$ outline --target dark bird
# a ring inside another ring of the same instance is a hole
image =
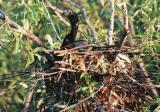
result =
[[[65,10],[64,13],[65,17],[66,15],[68,19],[69,20],[71,25],[71,29],[69,33],[65,36],[64,40],[61,46],[61,49],[70,49],[71,48],[80,46],[88,44],[88,42],[84,40],[75,40],[77,35],[79,24],[78,14],[69,10]]]
[[[5,14],[3,13],[4,12],[0,10],[0,20],[5,20]]]
[[[84,40],[76,40],[75,41],[78,30],[79,22],[78,18],[78,14],[74,12],[73,12],[70,10],[65,10],[63,13],[64,16],[67,16],[68,20],[69,20],[71,25],[71,29],[69,33],[66,35],[62,44],[61,47],[62,51],[64,49],[70,49],[76,47],[77,47],[88,44],[88,42]],[[43,66],[44,69],[50,69],[54,64],[55,59],[56,61],[64,59],[62,58],[64,57],[54,55],[54,53],[53,52],[49,52],[47,53],[43,51],[39,52],[39,54],[43,57],[41,61],[41,64],[39,65]]]

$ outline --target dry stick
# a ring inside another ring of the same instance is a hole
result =
[[[60,19],[62,21],[68,26],[70,26],[70,25],[59,13],[63,14],[64,12],[65,11],[61,9],[56,6],[55,6],[49,2],[46,3],[48,3],[48,7],[55,11],[56,14]],[[81,27],[79,26],[78,32],[79,31],[81,34],[83,32]]]
[[[79,6],[81,13],[82,11],[83,17],[86,23],[91,31],[92,34],[95,39],[97,39],[97,35],[95,30],[88,18],[86,12],[85,8],[83,7],[81,1],[79,1]]]
[[[73,73],[78,71],[70,69],[62,68],[58,67],[60,68],[51,68],[54,70],[61,70],[63,72],[73,72]]]
[[[128,19],[128,12],[126,3],[124,1],[123,5],[123,9],[125,13],[126,16],[124,18],[124,25],[125,35],[122,39],[120,43],[119,49],[121,50],[127,37],[130,32],[129,30]],[[140,59],[139,64],[142,74],[144,74],[145,77],[149,77],[149,76],[144,66],[145,65],[143,59]],[[158,97],[158,94],[155,88],[150,85],[153,85],[150,78],[147,78],[147,83],[151,86],[151,90],[154,95],[154,97]]]
[[[70,23],[65,20],[60,14],[58,11],[55,11],[55,14],[59,17],[62,22],[63,22],[68,26],[70,26]]]
[[[33,86],[29,91],[27,96],[26,97],[23,110],[22,112],[29,112],[29,108],[31,103],[32,98],[35,87]]]
[[[96,95],[104,86],[103,84],[96,92],[92,93],[93,94],[88,97],[80,101],[76,104],[70,106],[60,111],[60,112],[64,112],[79,105],[84,102],[88,100],[94,96],[92,95]]]
[[[132,36],[135,35],[135,28],[134,30],[133,20],[130,20],[129,23],[130,28],[129,26],[130,30]],[[117,0],[116,3],[118,3],[118,6],[122,7],[122,5],[124,10],[124,7],[126,7],[127,10],[126,3],[123,2],[123,0]],[[124,24],[124,16],[125,15],[121,14],[119,16],[120,21]],[[132,38],[131,40],[128,42],[132,42]],[[125,6],[123,6],[124,4]],[[132,47],[132,46],[131,45],[131,47]]]
[[[70,26],[70,23],[65,20],[61,15],[64,11],[65,10],[60,9],[49,2],[48,3],[48,7],[51,8],[60,19],[60,20],[66,24],[68,26]],[[82,29],[79,25],[78,32],[83,33]]]
[[[112,45],[113,41],[112,43],[113,39],[113,35],[114,23],[114,7],[115,1],[114,0],[110,0],[110,14],[111,16],[110,21],[110,25],[109,32],[108,41],[109,45]],[[107,39],[106,40],[107,42]]]
[[[10,19],[7,15],[0,10],[0,19],[4,21],[8,24],[9,24],[10,27],[15,29],[20,33],[21,33],[28,38],[32,40],[38,45],[44,48],[46,48],[42,42],[38,37],[31,33],[26,31],[26,30],[15,22]]]
[[[119,21],[120,20],[123,25],[124,23],[124,17],[122,13],[119,13],[118,16]],[[122,7],[123,3],[123,0],[116,0],[115,3],[117,6]]]
[[[88,44],[90,45],[85,45],[72,48],[73,49],[69,49],[57,51],[53,52],[55,53],[59,53],[66,54],[64,53],[74,51],[80,48],[91,47],[106,47],[104,48],[116,47],[114,46],[108,46],[110,47],[106,46],[102,46],[97,44]],[[115,49],[115,51],[120,51],[117,49]],[[96,51],[89,51],[92,52],[98,52]],[[80,52],[78,53],[82,53],[84,52]],[[101,50],[100,52],[102,52]],[[86,51],[85,53],[87,53]],[[108,50],[109,50],[109,49],[108,48]]]
[[[128,12],[126,3],[124,1],[123,8],[127,16],[125,16],[124,20],[125,18],[124,25],[125,23],[124,27],[126,34],[126,35],[123,40],[121,44],[120,49],[121,50],[123,46],[128,34],[130,33],[129,28],[128,22],[128,18],[127,15],[128,17]],[[139,65],[142,73],[145,77],[149,77],[149,76],[144,66],[145,65],[143,59],[140,59],[139,61]],[[153,85],[151,79],[149,78],[147,78],[146,82],[147,80],[147,83],[152,87],[150,88],[154,96],[154,97],[158,97],[158,95],[157,90],[153,87],[151,86]]]
[[[59,56],[66,56],[64,55],[69,54],[82,55],[93,55],[100,54],[109,53],[110,51],[111,50],[101,51],[95,51],[81,52],[75,52],[73,51],[74,52],[70,51],[66,52],[68,51],[62,52],[65,50],[61,51],[55,51],[55,55],[56,54]],[[119,53],[119,50],[118,50],[113,51]]]
[[[126,74],[124,75],[132,81],[132,82],[137,84],[138,86],[143,87],[145,87],[143,85],[133,78]]]
[[[128,12],[127,5],[124,1],[123,8],[125,12],[124,25],[124,26],[126,33],[129,29],[128,20]]]
[[[55,64],[60,64],[64,66],[64,65],[69,66],[72,68],[76,69],[76,67],[73,67],[75,66],[67,62],[63,61],[55,61]],[[77,68],[77,70],[78,70],[78,69]]]
[[[132,20],[128,23],[130,24],[130,28],[132,36],[135,35],[135,30],[133,20]]]
[[[123,8],[125,12],[125,16],[126,15],[124,19],[124,25],[125,35],[122,39],[120,43],[119,49],[121,50],[127,37],[130,32],[129,30],[128,19],[128,12],[126,3],[124,1]],[[143,59],[140,59],[139,61],[139,65],[143,75],[146,77],[149,77],[149,76],[144,66],[145,65]],[[158,97],[158,94],[155,88],[151,86],[153,85],[151,79],[149,78],[147,78],[147,81],[146,79],[147,83],[152,87],[150,88],[154,96],[154,97]]]
[[[70,26],[69,22],[66,21],[60,14],[60,13],[63,14],[64,10],[61,9],[53,5],[49,2],[47,2],[49,8],[51,8],[60,19],[62,21],[68,26]]]
[[[8,91],[14,90],[17,86],[13,86],[13,87],[6,89],[2,90],[4,89],[1,89],[0,94],[0,96],[5,96],[3,95],[7,94]]]
[[[139,59],[139,66],[141,70],[141,72],[145,77],[149,77],[149,76],[145,68],[145,64],[143,59],[141,59],[143,58]],[[154,98],[158,97],[159,96],[157,90],[156,91],[155,86],[154,88],[152,82],[150,78],[147,78],[146,81],[150,87],[151,90],[154,96]]]
[[[128,34],[130,33],[129,29],[128,20],[128,11],[126,3],[124,1],[123,5],[123,9],[125,13],[124,20],[124,34],[120,40],[119,45],[118,46],[120,50],[121,50],[124,44],[126,39],[127,39]]]
[[[50,7],[53,11],[54,10],[55,13],[60,19],[62,21],[68,26],[70,26],[69,22],[66,21],[60,14],[61,12],[61,15],[64,11],[61,9],[60,9],[57,7],[53,5],[49,2],[47,2],[49,9]]]
[[[156,108],[154,111],[155,112],[159,112],[160,108],[160,105],[157,107]]]
[[[99,2],[102,7],[104,7],[105,3],[105,1],[104,0],[100,0]]]
[[[87,16],[86,11],[81,2],[81,0],[78,1],[78,4],[75,3],[70,0],[65,1],[69,3],[70,3],[76,7],[79,8],[82,13],[84,19],[90,30],[92,35],[94,38],[95,39],[97,40],[97,34],[93,26],[89,20]]]
[[[62,14],[64,11],[61,9],[53,5],[49,2],[47,2],[49,8],[50,7],[52,10],[57,11]]]
[[[47,14],[49,20],[54,31],[55,32],[57,37],[60,42],[62,42],[62,41],[57,31],[56,30],[55,25],[52,20],[50,14],[45,5],[44,0],[42,0],[42,4]]]

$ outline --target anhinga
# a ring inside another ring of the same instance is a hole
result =
[[[63,42],[61,46],[61,49],[69,49],[75,47],[84,45],[88,44],[88,42],[84,40],[76,40],[78,41],[75,40],[76,38],[77,33],[79,25],[78,14],[69,10],[65,10],[64,13],[65,17],[66,15],[69,21],[70,21],[71,27],[70,33],[66,35]]]
[[[3,13],[4,12],[0,10],[0,20],[5,20],[5,14]]]
[[[76,40],[75,41],[78,30],[79,25],[78,14],[74,12],[73,12],[70,10],[64,10],[63,13],[64,16],[67,16],[68,20],[69,20],[71,25],[71,29],[70,31],[65,37],[62,44],[60,49],[62,50],[65,49],[71,49],[71,48],[80,46],[88,44],[88,42],[84,40]],[[50,53],[41,53],[42,56],[43,54],[46,59],[47,60],[43,60],[43,64],[45,65],[49,65],[45,67],[48,68],[52,67],[55,60],[59,61],[62,60],[63,57],[54,55],[52,52],[48,52]]]
[[[68,20],[69,20],[71,25],[71,29],[70,31],[65,37],[60,49],[62,50],[65,49],[71,49],[71,48],[80,46],[88,44],[88,42],[84,40],[76,40],[75,41],[78,30],[79,25],[78,14],[74,12],[73,12],[70,10],[65,10],[63,13],[64,16],[67,16]],[[62,60],[62,57],[58,57],[51,52],[47,53],[45,52],[41,52],[39,53],[43,58],[47,58],[46,59],[42,59],[42,66],[44,65],[45,68],[43,69],[50,69],[53,65],[55,60]]]

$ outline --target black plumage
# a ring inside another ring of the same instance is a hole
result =
[[[0,18],[1,20],[5,20],[5,13],[4,15],[3,11],[0,10]]]
[[[63,42],[61,46],[61,49],[69,49],[75,47],[84,45],[88,44],[88,42],[84,40],[76,40],[78,41],[75,40],[77,35],[79,24],[78,14],[74,12],[68,11],[68,13],[67,17],[70,22],[71,26],[70,34],[69,32],[65,37]]]
[[[88,44],[88,42],[84,40],[76,40],[76,38],[78,30],[79,25],[78,14],[69,10],[65,10],[67,11],[64,11],[64,15],[67,16],[68,20],[69,20],[71,25],[71,29],[70,31],[65,37],[61,46],[61,50],[66,49],[70,49],[76,47],[82,46]],[[63,57],[56,56],[53,52],[49,52],[47,53],[43,51],[39,53],[39,54],[43,57],[41,61],[41,65],[44,66],[44,69],[50,69],[53,65],[55,60],[58,61],[59,61],[63,59]]]

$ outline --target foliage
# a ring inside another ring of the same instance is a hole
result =
[[[45,49],[36,46],[36,44],[11,28],[10,26],[2,21],[0,21],[0,87],[0,109],[3,111],[18,111],[20,112],[23,108],[24,99],[33,83],[31,79],[37,78],[42,78],[38,76],[34,74],[27,73],[22,70],[33,68],[32,64],[34,63],[37,57],[40,61],[42,57],[37,53]],[[144,57],[146,65],[146,68],[151,77],[159,84],[160,78],[160,13],[160,0],[130,0],[132,1],[124,0],[127,2],[129,14],[128,14],[130,25],[135,33],[128,37],[130,39],[136,39],[138,43],[137,47],[134,49],[140,50],[142,53],[138,56],[134,56],[135,61],[137,57]],[[10,18],[22,26],[28,31],[32,32],[40,38],[48,48],[53,49],[57,49],[60,47],[61,43],[57,38],[56,34],[52,27],[51,22],[48,17],[47,13],[41,1],[42,0],[0,0],[0,9],[4,11]],[[104,6],[99,2],[101,0],[87,0],[82,3],[86,10],[87,15],[89,19],[96,31],[98,39],[96,40],[93,38],[91,32],[85,22],[84,18],[79,14],[80,23],[80,27],[82,32],[78,34],[78,39],[86,39],[90,41],[90,43],[95,43],[104,42],[106,37],[108,33],[110,15],[109,12],[109,2],[106,0]],[[35,81],[35,91],[33,96],[33,100],[32,111],[41,106],[45,101],[48,97],[45,93],[45,87],[43,81]],[[87,96],[91,95],[94,87],[100,87],[97,83],[92,81],[89,76],[85,76],[82,73],[80,81],[83,81],[80,87],[76,91],[77,93],[82,92]],[[57,32],[61,39],[63,39],[68,31],[69,27],[64,23],[61,20],[52,10],[48,8],[49,13],[54,24]],[[119,32],[123,29],[123,25],[119,19],[117,15],[125,13],[119,8],[119,4],[116,4],[116,8],[114,36],[114,40],[117,40],[117,36]],[[49,1],[62,9],[68,7],[79,12],[79,10],[70,4],[64,4],[58,0],[47,0]],[[61,104],[56,104],[59,106],[65,106],[64,102]],[[41,63],[37,63],[40,65],[37,69],[42,69],[40,64]],[[83,82],[87,82],[84,84]]]

